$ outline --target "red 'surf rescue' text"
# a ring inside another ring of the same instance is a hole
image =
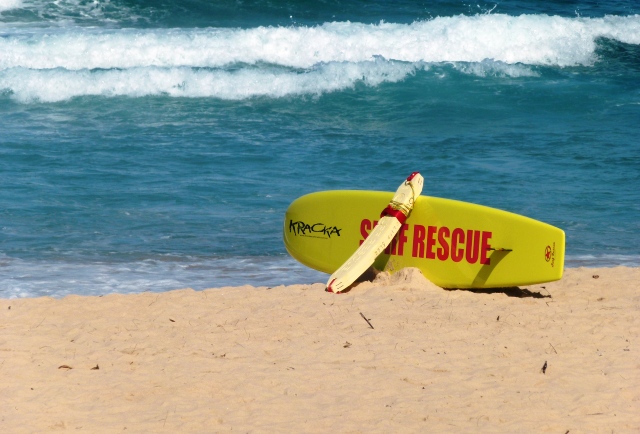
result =
[[[414,257],[444,261],[450,259],[455,262],[465,261],[471,264],[479,263],[483,265],[490,265],[490,259],[487,255],[491,249],[490,240],[493,232],[470,229],[415,225],[403,224],[394,239],[385,251],[386,254],[402,256],[405,252],[405,246],[409,240],[409,235],[412,235],[411,248],[411,256]],[[360,223],[360,232],[362,237],[361,244],[378,222],[364,219]]]

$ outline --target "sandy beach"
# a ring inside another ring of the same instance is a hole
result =
[[[323,284],[271,287],[234,287],[95,297],[69,296],[64,298],[0,299],[0,433],[28,433],[58,431],[89,432],[350,432],[538,432],[561,433],[602,432],[640,432],[640,268],[567,269],[562,281],[519,288],[488,290],[445,290],[430,283],[415,269],[406,269],[394,275],[379,274],[373,282],[362,282],[346,294],[325,293]]]

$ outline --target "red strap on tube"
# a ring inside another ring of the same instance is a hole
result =
[[[388,216],[395,217],[402,225],[406,221],[407,217],[402,211],[394,209],[391,205],[388,205],[382,212],[380,217],[382,218],[383,217]]]

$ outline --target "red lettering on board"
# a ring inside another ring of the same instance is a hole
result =
[[[360,240],[360,246],[368,236],[370,231],[371,231],[372,227],[371,221],[367,219],[363,219],[361,222],[360,227],[360,233],[362,237],[362,240]]]
[[[451,259],[455,262],[459,262],[463,259],[464,255],[464,248],[458,248],[458,244],[463,244],[465,240],[465,234],[463,229],[459,228],[455,228],[452,234],[451,255]]]
[[[435,259],[434,244],[435,246],[435,235],[437,230],[437,226],[428,226],[427,231],[427,242],[425,256],[426,259]]]
[[[490,258],[487,258],[487,253],[490,251],[491,247],[489,243],[489,239],[491,238],[492,234],[492,232],[483,231],[482,233],[481,256],[480,263],[483,265],[490,265]]]
[[[443,227],[439,228],[438,235],[438,241],[441,247],[439,247],[437,251],[438,259],[442,261],[448,259],[449,255],[449,246],[447,238],[450,236],[450,231],[448,227]]]
[[[467,262],[471,264],[475,264],[478,260],[479,255],[480,239],[480,231],[476,230],[467,230],[467,242],[465,252],[466,250],[466,258]]]
[[[425,226],[416,224],[413,228],[411,242],[411,256],[415,258],[436,259],[440,261],[445,261],[450,259],[454,262],[460,262],[464,260],[470,264],[480,263],[482,265],[490,265],[490,258],[488,257],[491,247],[490,241],[492,237],[492,232],[469,229],[432,226]],[[398,232],[384,252],[390,255],[404,256],[404,245],[409,242],[409,234],[410,225],[402,224]],[[363,219],[360,224],[360,233],[362,237],[359,243],[361,245],[379,221]]]
[[[424,242],[425,234],[426,234],[424,226],[420,225],[415,225],[414,228],[412,255],[414,257],[418,257],[423,258],[425,249]]]
[[[404,246],[408,240],[406,233],[408,226],[407,224],[402,224],[397,236],[398,241],[398,245],[397,254],[401,257],[404,253]]]
[[[361,245],[368,236],[371,230],[376,226],[378,222],[377,220],[371,221],[367,219],[363,219],[360,226],[360,231],[362,238],[359,243]]]

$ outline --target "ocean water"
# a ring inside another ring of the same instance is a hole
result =
[[[640,266],[640,8],[638,1],[421,1],[167,0],[154,1],[112,0],[0,0],[0,297],[64,296],[71,293],[91,295],[249,284],[260,285],[323,282],[328,276],[308,269],[288,257],[282,242],[282,222],[287,205],[302,194],[327,189],[369,189],[393,191],[409,173],[419,170],[425,177],[424,194],[468,201],[523,214],[563,228],[567,235],[567,266]]]

